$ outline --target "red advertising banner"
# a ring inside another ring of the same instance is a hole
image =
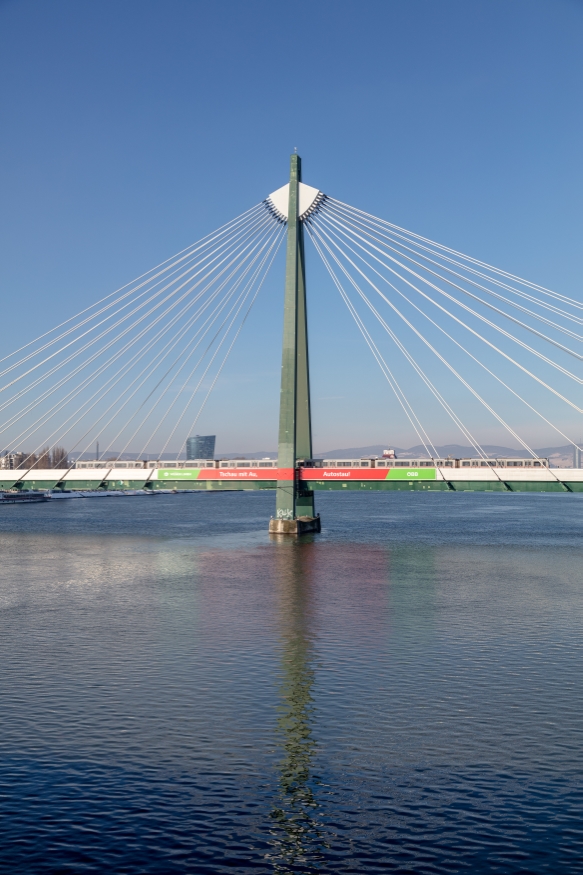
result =
[[[300,469],[300,478],[305,481],[324,481],[367,480],[371,481],[398,480],[413,482],[417,480],[438,480],[436,468],[391,468],[383,469],[370,468],[340,469],[325,469],[304,468]]]
[[[387,469],[371,469],[367,468],[343,469],[309,468],[300,468],[300,479],[305,481],[344,480],[383,480],[387,479]]]
[[[249,480],[253,481],[262,480],[294,480],[294,469],[272,468],[267,469],[251,468],[220,468],[194,469],[157,469],[155,479],[159,481],[179,481],[194,480],[198,481],[211,480],[234,481]]]
[[[158,469],[153,478],[159,481],[203,481],[207,480],[220,481],[292,481],[294,477],[294,468],[242,468],[174,469]],[[407,480],[437,480],[437,473],[435,468],[406,469],[402,468],[381,469],[369,468],[340,469],[324,468],[301,468],[297,469],[298,479],[304,482],[315,481],[337,481],[358,480],[362,481]]]

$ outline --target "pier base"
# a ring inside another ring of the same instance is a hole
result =
[[[269,524],[269,534],[280,534],[299,535],[307,533],[319,533],[321,529],[320,515],[315,517],[301,517],[291,520],[276,519],[272,518]]]

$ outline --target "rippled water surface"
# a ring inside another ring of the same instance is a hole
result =
[[[583,872],[583,655],[583,496],[451,494],[324,494],[317,497],[325,531],[299,541],[271,541],[265,530],[274,504],[273,493],[200,494],[79,500],[0,508],[0,870],[12,873],[223,873],[522,872]]]

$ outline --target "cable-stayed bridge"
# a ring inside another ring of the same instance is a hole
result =
[[[301,182],[300,156],[292,155],[289,183],[218,230],[0,360],[0,443],[9,453],[0,472],[0,489],[113,490],[276,488],[276,511],[270,530],[284,533],[320,529],[313,494],[320,489],[492,490],[583,492],[583,469],[554,469],[532,449],[516,423],[523,410],[577,450],[576,430],[581,412],[583,303],[368,214]],[[388,392],[424,449],[423,459],[317,461],[313,460],[304,244],[312,245],[362,340],[363,350],[386,381]],[[181,461],[187,437],[194,431],[264,285],[279,250],[285,246],[286,260],[278,461]],[[456,385],[523,449],[521,460],[491,459],[451,396]],[[409,387],[414,379],[473,449],[474,459],[439,459],[425,403],[414,405]],[[96,459],[82,467],[66,460],[83,457],[98,443],[119,448],[117,460]],[[490,395],[476,388],[477,372],[489,380],[516,415],[502,414]],[[386,353],[386,343],[408,368],[407,384]],[[123,462],[130,451],[138,461]]]

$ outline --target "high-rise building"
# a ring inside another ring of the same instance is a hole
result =
[[[213,459],[215,451],[216,435],[210,435],[204,436],[196,435],[187,439],[186,444],[186,460],[205,459]]]

